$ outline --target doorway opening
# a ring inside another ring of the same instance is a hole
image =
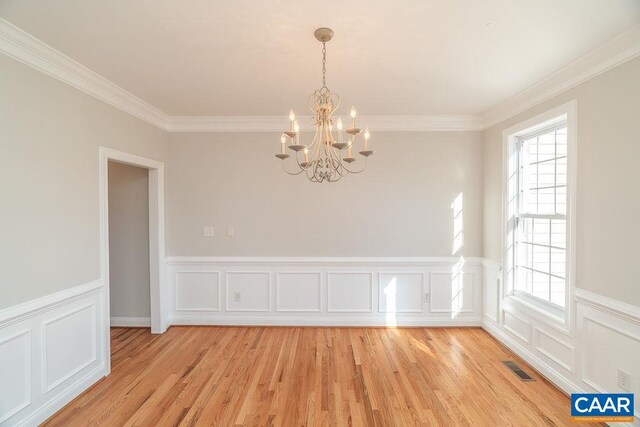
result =
[[[146,322],[145,315],[138,315],[148,309],[148,322],[152,333],[163,333],[168,327],[168,317],[165,305],[164,254],[164,164],[154,160],[107,148],[101,146],[99,150],[100,179],[101,275],[104,282],[104,294],[103,308],[104,318],[102,334],[105,352],[105,375],[109,374],[111,367],[110,334],[112,305],[115,309],[114,314],[126,313],[122,309],[137,315],[114,316],[114,321],[127,323],[131,326],[144,326],[131,324]],[[120,185],[129,187],[130,183],[123,183],[135,178],[138,182],[122,194]],[[136,208],[127,203],[134,193],[137,197]],[[125,289],[131,286],[132,280],[137,280],[136,289]],[[127,205],[124,213],[118,209],[123,204]],[[135,298],[121,305],[123,298]],[[147,221],[141,218],[141,211],[147,215]],[[135,236],[124,234],[134,229]],[[124,252],[120,252],[124,246],[130,246]],[[110,210],[110,203],[115,203],[114,209]],[[110,237],[116,239],[111,246]],[[146,188],[146,198],[141,190]],[[135,258],[125,260],[126,255]],[[113,194],[109,186],[114,186]],[[141,260],[141,256],[146,256],[146,260]],[[122,221],[131,222],[123,225]],[[147,242],[143,242],[146,234]],[[137,248],[138,252],[131,254]],[[112,270],[111,265],[112,260],[114,265]]]
[[[109,160],[108,167],[109,264],[110,308],[110,327],[140,327],[151,328],[150,308],[149,229],[148,169]]]

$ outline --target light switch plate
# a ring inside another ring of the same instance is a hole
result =
[[[234,235],[234,227],[229,226],[227,229],[227,236],[229,237],[233,237]]]
[[[214,237],[214,227],[210,226],[205,226],[203,230],[203,236],[206,237]]]

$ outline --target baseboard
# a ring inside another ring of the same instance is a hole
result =
[[[170,324],[180,326],[192,325],[213,326],[297,326],[328,327],[478,327],[482,326],[481,319],[468,317],[455,319],[443,318],[408,318],[389,321],[383,318],[368,318],[326,317],[319,318],[301,317],[241,317],[223,316],[197,317],[181,316],[170,318]]]
[[[484,321],[481,326],[489,333],[528,363],[539,373],[569,396],[572,393],[584,393],[584,391],[570,380],[559,373],[545,362],[515,341],[496,326],[490,322]]]
[[[150,317],[110,317],[110,323],[111,327],[150,327],[151,325]]]

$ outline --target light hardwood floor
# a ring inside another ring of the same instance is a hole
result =
[[[407,329],[355,328],[177,327],[173,327],[162,336],[152,336],[147,329],[112,328],[112,372],[48,420],[45,425],[75,426],[272,425],[286,426],[337,425],[373,426],[414,425],[532,426],[553,425],[571,425],[568,398],[480,328],[417,328]],[[536,381],[522,382],[501,363],[508,359],[516,360]]]

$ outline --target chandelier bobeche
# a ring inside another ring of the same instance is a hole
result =
[[[314,114],[311,120],[315,128],[315,136],[309,145],[301,144],[300,139],[300,129],[293,110],[289,113],[290,129],[281,135],[281,152],[275,156],[281,160],[284,171],[290,175],[298,175],[304,173],[311,182],[337,182],[343,177],[351,173],[360,173],[365,169],[367,160],[374,152],[369,146],[370,133],[367,128],[363,133],[361,129],[356,127],[356,111],[353,106],[350,111],[351,119],[351,127],[343,130],[343,123],[339,117],[336,122],[337,132],[337,141],[333,135],[334,120],[333,115],[340,104],[340,98],[338,94],[332,93],[326,85],[326,44],[333,36],[333,31],[328,28],[319,28],[313,34],[322,44],[323,59],[322,64],[323,86],[310,95],[307,103]],[[358,169],[351,169],[352,165],[358,160],[355,154],[356,136],[363,134],[363,148],[357,153],[364,158],[363,165]],[[297,170],[290,172],[285,165],[285,160],[291,157],[286,151],[286,140],[290,141],[288,147],[292,152],[297,164]]]

